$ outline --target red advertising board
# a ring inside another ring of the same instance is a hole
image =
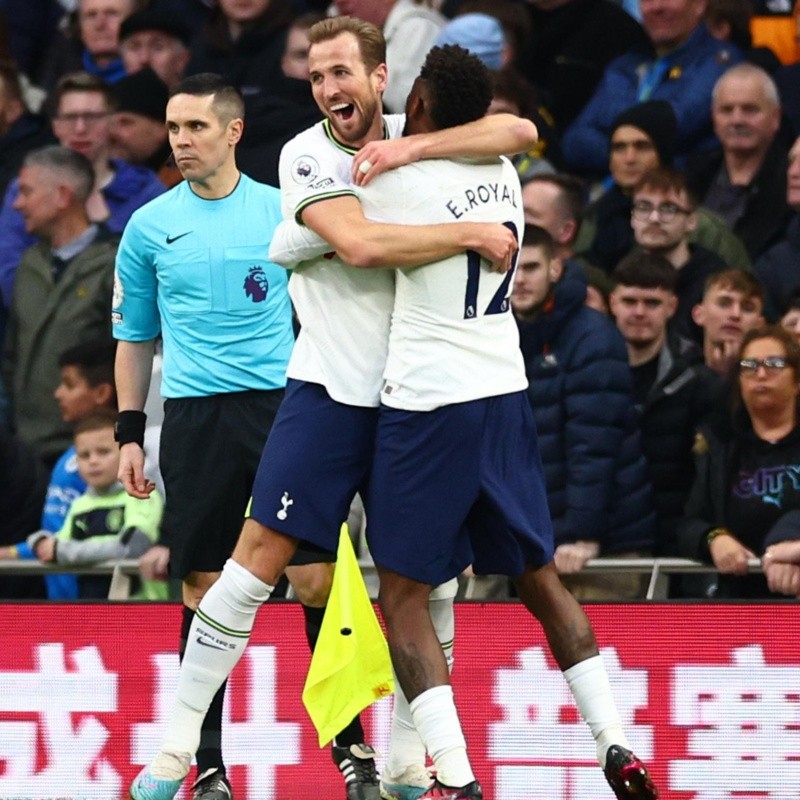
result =
[[[639,605],[589,606],[619,709],[635,750],[649,762],[663,797],[673,800],[800,799],[800,622],[796,605]],[[170,713],[178,665],[175,650],[181,610],[175,605],[10,605],[0,607],[0,800],[110,800],[123,797],[132,777],[157,749],[165,719]],[[564,679],[553,663],[540,630],[520,605],[512,604],[458,604],[454,687],[475,771],[491,800],[607,800],[612,797],[598,767],[589,730],[578,718]],[[250,647],[231,680],[224,732],[224,747],[237,800],[343,800],[343,787],[327,750],[321,751],[300,698],[309,659],[299,605],[276,602],[261,611]],[[386,752],[391,700],[374,704],[363,716],[370,743]]]

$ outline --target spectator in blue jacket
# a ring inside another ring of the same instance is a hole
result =
[[[120,234],[134,211],[166,190],[151,169],[109,157],[111,121],[115,101],[111,90],[100,78],[79,71],[63,77],[54,94],[52,127],[59,144],[82,153],[92,164],[96,177],[94,191],[86,204],[91,222],[102,222],[113,234]],[[9,186],[0,209],[0,294],[6,308],[10,305],[15,275],[23,251],[36,242],[36,238],[27,233],[22,215],[12,207],[18,196],[18,183],[15,179]]]
[[[657,98],[669,102],[677,117],[677,154],[680,161],[689,155],[713,146],[715,142],[711,123],[710,106],[712,90],[717,78],[731,65],[742,60],[742,55],[736,46],[715,39],[704,24],[705,0],[673,0],[669,4],[658,0],[641,0],[642,23],[652,42],[653,53],[646,55],[633,51],[610,62],[592,99],[564,134],[562,144],[565,162],[573,171],[599,176],[605,175],[611,126],[620,113],[638,103]]]
[[[642,583],[638,575],[576,576],[588,560],[600,556],[641,554],[652,550],[655,540],[655,518],[631,392],[632,384],[624,341],[609,317],[585,305],[586,285],[575,268],[562,276],[562,262],[553,256],[554,244],[549,234],[540,227],[528,224],[524,235],[511,304],[519,325],[522,351],[530,384],[529,395],[534,412],[556,540],[555,562],[560,574],[571,576],[566,583],[580,599],[628,599],[641,595]]]

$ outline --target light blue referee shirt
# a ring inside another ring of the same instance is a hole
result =
[[[268,260],[269,245],[275,228],[281,220],[280,191],[242,175],[235,190],[224,199],[206,200],[196,195],[185,181],[137,210],[124,230],[117,257],[112,316],[114,338],[128,342],[147,341],[163,335],[162,395],[166,398],[194,397],[249,390],[266,390],[285,387],[285,371],[294,340],[286,271]]]

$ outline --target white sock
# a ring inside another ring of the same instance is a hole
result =
[[[388,782],[394,782],[391,778],[400,778],[409,767],[420,766],[420,776],[426,763],[425,747],[415,728],[408,702],[395,673],[395,695],[390,736],[389,752],[384,766],[383,773]],[[450,673],[453,665],[454,621],[453,603],[457,588],[457,579],[434,588],[429,598],[429,610],[437,637],[442,647]]]
[[[409,705],[415,726],[431,757],[437,772],[437,779],[446,786],[461,787],[475,780],[466,752],[466,744],[458,717],[453,697],[452,687],[448,684],[434,687],[417,696]]]
[[[605,767],[606,754],[610,745],[617,744],[630,750],[611,691],[609,680],[601,656],[597,655],[584,660],[564,671],[564,676],[568,684],[582,717],[586,721],[597,744],[597,756],[601,767]]]
[[[194,754],[198,746],[202,722],[214,695],[236,665],[248,642],[258,607],[268,599],[274,588],[259,579],[239,564],[230,559],[226,563],[219,579],[208,591],[201,602],[191,626],[179,677],[175,710],[164,737],[162,751]]]

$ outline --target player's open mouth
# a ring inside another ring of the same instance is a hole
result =
[[[332,114],[344,121],[348,121],[353,115],[356,107],[352,104],[341,103],[329,107]]]

